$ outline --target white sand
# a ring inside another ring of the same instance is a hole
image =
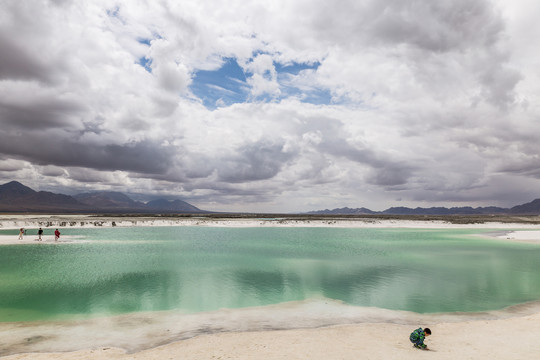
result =
[[[54,235],[43,235],[41,241],[38,241],[38,236],[29,234],[25,235],[21,241],[18,234],[16,235],[0,235],[0,245],[28,244],[49,244],[72,243],[81,238],[79,236],[67,235],[61,235],[59,239],[56,242]]]
[[[530,316],[500,320],[459,322],[430,325],[433,334],[425,339],[430,351],[415,350],[407,338],[415,326],[394,324],[371,324],[347,325],[313,329],[226,333],[203,335],[193,338],[130,354],[119,348],[104,347],[65,353],[39,353],[19,354],[5,357],[6,360],[23,359],[179,359],[187,360],[220,359],[299,359],[319,360],[340,359],[344,360],[371,359],[430,359],[437,360],[478,359],[506,360],[519,359],[537,359],[540,353],[540,343],[537,338],[540,333],[540,314]]]
[[[529,230],[525,231],[513,231],[497,236],[500,238],[509,240],[527,242],[540,242],[540,230]]]
[[[0,350],[8,344],[22,345],[21,352],[4,359],[254,359],[308,359],[312,360],[353,359],[504,359],[536,359],[540,353],[540,312],[535,308],[528,313],[508,311],[501,314],[482,314],[474,316],[456,314],[437,317],[401,312],[392,312],[376,309],[376,323],[369,317],[353,325],[331,325],[336,313],[326,315],[313,309],[318,325],[303,323],[306,329],[296,329],[295,311],[285,314],[284,321],[293,329],[264,331],[265,326],[242,332],[242,327],[254,319],[258,322],[271,321],[275,324],[278,311],[272,309],[266,314],[272,320],[265,320],[261,313],[254,313],[253,319],[239,316],[237,312],[220,312],[222,319],[210,314],[204,320],[211,326],[221,327],[220,321],[224,322],[223,332],[211,334],[192,334],[183,340],[175,340],[159,347],[157,343],[148,343],[156,333],[181,332],[177,327],[188,319],[168,318],[170,327],[165,328],[162,323],[151,328],[152,319],[136,318],[123,322],[125,339],[115,338],[106,333],[100,334],[100,322],[82,327],[50,324],[46,331],[42,327],[16,323],[0,325]],[[2,217],[0,219],[0,229],[43,226],[49,222],[51,227],[102,226],[133,226],[157,226],[314,226],[423,228],[478,228],[510,230],[496,235],[501,239],[540,242],[540,225],[496,223],[457,225],[444,222],[433,222],[369,219],[300,221],[233,219],[143,219],[74,217]],[[425,340],[431,351],[415,350],[408,340],[409,333],[416,328],[429,326],[434,334]],[[27,344],[34,342],[52,343],[52,352],[22,353],[33,348]],[[17,239],[19,235],[7,236],[0,236],[0,244],[17,243],[34,243],[32,234],[22,241]],[[130,329],[141,330],[137,327],[146,327],[149,333],[141,332],[130,333]],[[87,342],[81,341],[81,335],[100,340]],[[345,306],[340,311],[350,318]],[[236,324],[228,330],[225,325]],[[52,237],[44,242],[55,242]],[[245,308],[244,313],[253,311]]]
[[[331,227],[354,228],[448,228],[501,229],[523,229],[540,230],[540,225],[527,222],[506,223],[498,222],[473,223],[469,224],[458,224],[440,220],[425,220],[385,219],[373,217],[357,218],[349,218],[331,217],[307,219],[298,219],[294,217],[284,218],[220,218],[200,216],[196,217],[143,216],[133,217],[106,217],[87,215],[0,215],[0,229],[39,228],[47,229],[58,228],[83,227],[87,228],[100,227],[166,226],[196,226],[219,227]],[[523,220],[532,219],[540,222],[540,217],[530,217]]]

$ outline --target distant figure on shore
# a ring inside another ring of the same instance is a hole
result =
[[[42,228],[39,228],[38,233],[38,241],[42,241],[42,238],[43,232]]]
[[[424,342],[425,337],[431,335],[431,330],[428,328],[419,328],[415,330],[410,334],[410,341],[415,345],[412,345],[416,348],[424,350],[428,350],[427,346]]]
[[[20,228],[19,236],[18,238],[19,240],[23,240],[23,236],[25,232],[23,228]]]
[[[58,229],[56,229],[54,233],[55,237],[55,241],[58,241],[60,236],[60,233]]]

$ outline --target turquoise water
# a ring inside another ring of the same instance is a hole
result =
[[[267,305],[316,298],[330,298],[357,306],[369,306],[422,313],[491,310],[540,299],[540,245],[492,240],[474,235],[485,231],[469,230],[290,228],[143,227],[123,228],[62,229],[62,234],[84,236],[69,243],[54,244],[8,245],[0,247],[0,321],[44,320],[109,315],[143,311],[173,310],[185,313],[205,312],[219,309]],[[18,230],[0,232],[17,236]]]

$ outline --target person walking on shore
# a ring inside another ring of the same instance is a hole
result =
[[[38,233],[38,241],[42,241],[42,238],[43,232],[42,228],[39,228]]]
[[[55,241],[58,241],[60,236],[60,233],[58,229],[56,229],[54,233],[55,237]]]
[[[23,240],[24,230],[23,228],[20,228],[19,236],[18,238],[19,240]]]

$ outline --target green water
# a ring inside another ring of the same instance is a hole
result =
[[[468,312],[499,309],[507,306],[540,299],[540,245],[508,242],[475,236],[476,230],[293,228],[134,227],[122,228],[62,229],[62,235],[83,235],[71,243],[53,244],[10,245],[0,247],[0,321],[24,321],[108,315],[142,311],[175,310],[188,313],[273,304],[315,298],[337,299],[352,305],[411,311],[422,313],[463,311]],[[18,231],[0,231],[17,237]]]

